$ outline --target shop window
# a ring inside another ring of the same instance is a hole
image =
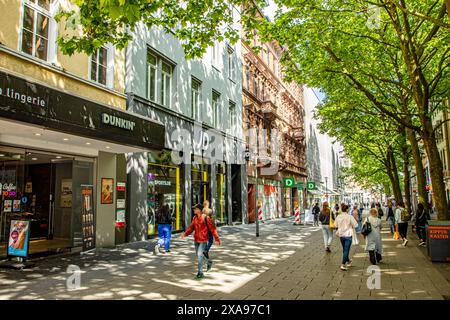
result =
[[[200,121],[200,115],[201,109],[200,111],[201,97],[201,82],[194,78],[192,78],[191,81],[191,102],[192,114],[192,118],[197,121]]]
[[[33,56],[46,61],[48,60],[49,46],[50,24],[51,17],[50,16],[50,0],[29,0],[24,2],[24,7],[22,26],[22,35],[21,50],[26,53]]]
[[[165,165],[153,163],[149,163],[148,170],[148,220],[148,235],[151,236],[158,233],[158,223],[157,218],[158,210],[161,210],[163,206],[168,206],[170,214],[172,218],[172,231],[178,231],[182,230],[184,222],[181,213],[181,198],[180,175],[180,168],[172,165]]]

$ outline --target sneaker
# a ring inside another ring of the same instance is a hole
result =
[[[166,253],[170,253],[172,251],[170,249],[165,251]]]
[[[345,265],[341,265],[340,268],[342,271],[347,271],[348,269]]]
[[[426,247],[427,246],[426,242],[423,242],[419,244],[419,246]]]
[[[408,240],[406,239],[404,239],[403,246],[406,246],[408,242]]]
[[[328,246],[326,249],[326,252],[331,252],[330,248]]]
[[[352,260],[350,260],[350,261],[346,263],[346,267],[352,267]]]
[[[207,263],[207,268],[206,272],[210,271],[212,267],[213,263],[214,262],[210,261]]]
[[[198,273],[196,276],[197,279],[201,279],[204,278],[204,274],[202,273]]]

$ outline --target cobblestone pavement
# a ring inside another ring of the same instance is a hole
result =
[[[338,239],[333,240],[332,253],[326,253],[323,247],[322,233],[319,227],[292,225],[292,219],[279,219],[261,225],[259,238],[255,237],[255,225],[245,225],[221,228],[222,247],[213,246],[210,254],[214,261],[213,267],[202,280],[195,280],[196,268],[192,237],[182,240],[175,236],[172,243],[172,253],[154,256],[152,252],[154,241],[147,241],[123,245],[114,249],[103,249],[91,254],[47,258],[36,262],[34,269],[16,270],[0,270],[0,299],[216,299],[301,299],[312,300],[335,299],[443,299],[450,296],[450,286],[447,280],[420,250],[413,235],[407,247],[401,246],[400,242],[392,240],[388,230],[383,232],[385,254],[381,265],[381,290],[369,290],[367,285],[369,261],[364,249],[364,241],[360,238],[360,245],[352,247],[353,267],[345,272],[340,270],[341,248]],[[81,268],[81,288],[74,290],[67,289],[66,282],[69,275],[66,270],[71,263]]]

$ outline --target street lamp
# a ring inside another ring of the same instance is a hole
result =
[[[326,189],[326,200],[328,203],[328,190],[327,185],[328,177],[325,177]]]

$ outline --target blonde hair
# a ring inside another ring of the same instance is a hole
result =
[[[378,212],[376,208],[371,208],[369,212],[369,213],[371,216],[375,216],[378,217]]]
[[[203,205],[205,208],[207,204],[208,209],[210,204],[208,200],[204,200]]]

